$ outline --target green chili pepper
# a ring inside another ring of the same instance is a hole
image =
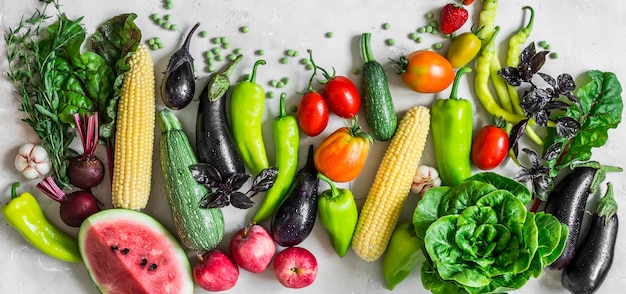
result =
[[[447,186],[455,186],[471,175],[471,170],[470,155],[472,140],[472,105],[470,101],[463,99],[457,97],[457,90],[460,78],[464,73],[472,71],[469,67],[462,67],[457,73],[454,81],[449,99],[438,99],[432,107],[431,122],[431,129],[435,152],[435,156],[439,173],[443,184]]]
[[[242,81],[233,86],[231,96],[231,120],[233,135],[235,142],[244,162],[251,172],[256,175],[264,169],[269,167],[269,164],[262,135],[262,118],[264,110],[265,98],[265,93],[263,87],[255,82],[257,67],[266,63],[264,60],[258,60],[254,65],[252,73],[248,81]]]
[[[393,288],[401,282],[424,260],[421,248],[423,245],[423,241],[417,237],[413,224],[409,222],[404,222],[397,225],[392,235],[388,246],[383,257],[382,268],[383,276],[389,290],[393,290]]]
[[[254,222],[260,222],[273,215],[278,207],[287,195],[297,169],[298,161],[299,139],[299,129],[296,117],[292,115],[287,115],[285,107],[285,102],[286,94],[282,93],[280,97],[280,114],[274,119],[272,124],[276,156],[276,165],[278,169],[278,175],[272,187],[267,192],[264,200],[253,219]]]
[[[528,24],[511,37],[509,41],[509,48],[507,56],[506,66],[516,68],[519,64],[520,59],[521,45],[525,43],[530,35],[533,27],[534,19],[534,11],[532,7],[528,6],[524,6],[523,9],[528,9],[530,12],[530,18]],[[524,113],[520,105],[519,94],[518,96],[517,88],[511,85],[507,85],[507,89],[514,108],[515,112],[519,114],[523,114]]]
[[[495,26],[496,14],[498,6],[498,0],[481,0],[483,6],[479,14],[478,28],[481,28],[478,35],[481,40],[486,43],[495,30]]]
[[[326,181],[330,185],[330,189],[323,191],[318,199],[318,211],[321,223],[328,233],[333,247],[337,254],[341,257],[345,255],[351,244],[353,234],[356,228],[358,217],[358,212],[356,203],[353,195],[351,191],[347,189],[338,189],[332,180],[318,172],[317,178]]]
[[[2,212],[7,222],[15,228],[26,240],[29,243],[44,253],[54,258],[69,262],[79,262],[82,260],[78,246],[77,240],[55,226],[46,219],[36,199],[32,194],[25,192],[17,197],[16,190],[20,183],[15,183],[12,187],[11,201],[2,207]]]

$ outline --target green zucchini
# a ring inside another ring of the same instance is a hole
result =
[[[389,87],[387,77],[382,66],[373,57],[370,43],[371,33],[364,33],[361,35],[360,46],[361,57],[364,63],[362,70],[362,89],[365,113],[366,113],[366,121],[371,134],[376,140],[383,141],[389,140],[394,135],[397,125],[397,117]]]
[[[191,173],[189,167],[199,162],[191,146],[189,140],[176,116],[165,108],[157,116],[157,120],[162,132],[160,140],[160,161],[163,179],[174,225],[177,234],[183,244],[190,249],[203,252],[214,248],[222,241],[224,234],[224,218],[220,208],[203,209],[199,205],[200,200],[209,193],[208,189],[197,183]]]

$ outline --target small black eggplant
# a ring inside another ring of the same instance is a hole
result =
[[[574,256],[589,195],[594,193],[598,190],[599,184],[606,178],[606,172],[613,171],[619,171],[622,169],[608,166],[602,166],[596,162],[589,162],[574,166],[573,170],[562,179],[555,187],[550,194],[545,207],[544,211],[553,215],[561,222],[568,226],[569,230],[569,234],[563,252],[559,258],[549,266],[550,269],[557,270],[562,270],[571,262]]]
[[[570,264],[566,267],[561,276],[561,282],[564,288],[568,289],[571,293],[578,294],[584,293],[588,294],[593,293],[598,289],[605,279],[612,265],[618,230],[617,204],[613,196],[613,191],[611,183],[608,183],[606,195],[601,199],[595,212],[591,217],[591,221],[588,229],[588,233]]]
[[[220,174],[225,179],[229,178],[231,175],[245,172],[245,166],[235,146],[231,128],[227,115],[226,106],[227,92],[230,86],[229,77],[234,70],[236,66],[241,60],[243,56],[239,55],[225,70],[211,75],[199,98],[200,100],[197,114],[196,127],[196,148],[200,162],[211,164]]]
[[[181,48],[170,57],[166,71],[161,84],[161,96],[164,103],[168,108],[176,110],[185,108],[193,99],[195,92],[195,87],[194,60],[189,51],[190,42],[194,32],[199,27],[200,23],[196,23],[187,36],[185,41]]]
[[[318,187],[317,170],[314,164],[313,155],[313,145],[310,145],[308,152],[307,161],[306,165],[298,171],[286,197],[277,210],[271,221],[271,233],[272,237],[277,244],[284,247],[289,247],[297,245],[306,239],[313,229],[317,214],[317,191]]]

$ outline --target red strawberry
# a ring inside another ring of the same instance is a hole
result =
[[[446,34],[450,34],[456,31],[462,27],[468,19],[469,15],[468,11],[463,7],[456,3],[450,3],[445,5],[442,9],[440,17],[440,24],[442,33]]]
[[[474,1],[475,0],[462,0],[461,4],[462,2],[462,4],[468,6],[466,5],[471,5]]]

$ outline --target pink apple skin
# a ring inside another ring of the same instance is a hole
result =
[[[202,288],[208,291],[214,292],[228,290],[236,285],[239,275],[239,268],[227,254],[217,249],[214,249],[204,253],[199,261],[194,265],[193,274],[195,282]]]
[[[315,256],[307,249],[300,247],[289,247],[278,253],[274,261],[274,272],[279,282],[284,286],[288,288],[301,288],[306,287],[312,284],[316,278],[318,270],[318,265]]]
[[[269,266],[276,252],[276,246],[272,238],[267,230],[262,225],[252,224],[235,233],[230,242],[230,252],[235,263],[245,270],[254,273],[259,273],[265,271]]]

